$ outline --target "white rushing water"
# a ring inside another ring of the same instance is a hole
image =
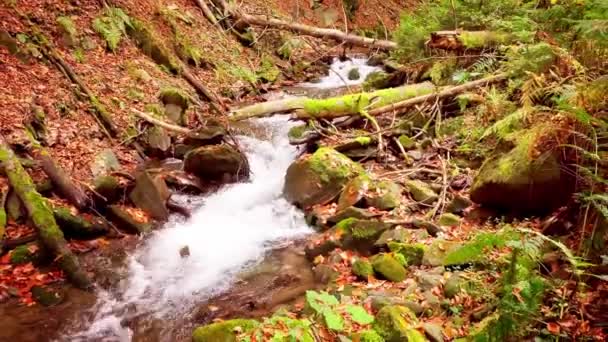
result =
[[[370,73],[380,70],[378,67],[367,65],[368,58],[358,57],[353,57],[341,62],[338,58],[334,58],[333,63],[330,65],[329,74],[319,79],[319,82],[304,83],[302,86],[312,88],[325,89],[356,85],[361,84]],[[353,69],[357,69],[359,73],[359,78],[351,81],[348,76],[349,72]]]
[[[182,314],[202,301],[227,289],[242,270],[258,261],[280,241],[298,238],[312,232],[305,222],[303,213],[287,202],[282,196],[285,172],[296,156],[298,150],[289,144],[287,135],[289,128],[293,126],[284,116],[255,120],[255,124],[271,133],[264,140],[243,136],[237,138],[247,154],[252,173],[250,181],[226,186],[216,193],[202,199],[202,204],[187,221],[173,219],[161,229],[154,232],[129,258],[128,275],[120,290],[115,293],[100,291],[93,319],[83,331],[61,340],[86,341],[94,340],[127,342],[132,340],[133,333],[120,322],[131,315],[148,314],[159,318]],[[345,62],[336,61],[331,67],[335,71],[312,86],[319,88],[334,88],[343,86],[349,70],[354,66],[359,68],[361,79],[350,84],[361,83],[367,74],[379,69],[365,65],[365,59],[355,59]],[[179,250],[188,245],[190,256],[181,258]]]

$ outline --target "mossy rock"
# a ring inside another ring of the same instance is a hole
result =
[[[326,203],[337,197],[346,183],[351,179],[365,172],[361,166],[342,154],[330,148],[320,148],[314,154],[303,157],[291,164],[287,171],[285,178],[284,195],[287,200],[292,203],[304,207],[308,207],[318,204]]]
[[[434,203],[438,198],[438,196],[432,188],[431,186],[424,182],[419,180],[409,180],[405,182],[405,184],[408,190],[414,199],[418,202],[429,205]]]
[[[447,255],[461,247],[462,243],[455,241],[451,241],[439,239],[435,239],[431,245],[426,248],[423,258],[422,263],[423,265],[434,266],[441,266],[444,264],[444,260]]]
[[[31,244],[17,246],[10,253],[9,259],[10,263],[14,265],[18,265],[25,264],[31,262],[37,262],[41,260],[42,256],[40,248],[37,243],[29,243]]]
[[[248,164],[245,156],[241,152],[229,145],[224,144],[220,145],[212,145],[199,147],[187,153],[184,162],[184,170],[198,177],[203,180],[227,180],[226,177],[231,181],[236,181],[249,178],[249,173]]]
[[[63,207],[58,207],[53,210],[53,214],[59,226],[66,236],[82,238],[94,238],[108,233],[110,227],[105,221],[99,217],[79,215],[75,215],[71,213],[70,209]]]
[[[452,298],[456,296],[462,289],[465,284],[465,279],[459,274],[461,273],[453,273],[447,280],[444,286],[444,294],[446,298]]]
[[[91,167],[91,171],[95,177],[107,174],[113,171],[118,171],[120,168],[120,164],[114,152],[110,149],[105,149],[96,155],[95,155],[93,163]]]
[[[371,276],[373,275],[374,271],[371,262],[366,259],[358,259],[353,263],[352,268],[352,272],[357,276],[363,279],[367,279]]]
[[[327,218],[327,222],[335,224],[341,221],[349,218],[362,219],[371,219],[375,217],[381,216],[381,214],[376,212],[369,211],[368,209],[354,207],[352,206],[339,211],[334,215]]]
[[[430,237],[429,233],[424,229],[408,229],[401,227],[396,227],[395,229],[384,231],[375,243],[374,245],[381,247],[386,245],[390,242],[403,243],[410,243],[419,241],[427,239]]]
[[[208,122],[205,126],[197,129],[191,132],[184,140],[184,144],[190,146],[194,148],[206,145],[218,144],[222,142],[223,138],[228,134],[227,130],[221,124],[217,122]]]
[[[112,203],[116,201],[122,196],[123,190],[119,181],[116,177],[108,175],[102,175],[94,178],[94,188],[95,192],[104,197],[107,203]]]
[[[35,301],[44,306],[48,307],[57,305],[64,301],[64,295],[62,292],[53,290],[45,287],[36,285],[31,288],[32,297]]]
[[[446,226],[450,227],[457,226],[461,223],[461,218],[458,216],[454,214],[450,213],[444,213],[439,217],[438,222],[441,226]]]
[[[401,282],[406,278],[407,272],[403,265],[392,255],[387,253],[383,253],[374,256],[371,260],[373,267],[374,271],[380,276],[385,279],[395,282]]]
[[[349,80],[354,81],[360,79],[361,77],[360,73],[358,68],[353,68],[351,69],[350,69],[347,76]]]
[[[470,199],[481,205],[509,211],[542,213],[547,212],[567,202],[574,190],[574,183],[567,170],[560,162],[559,149],[553,149],[543,152],[538,144],[546,144],[547,140],[552,141],[553,136],[562,134],[560,130],[555,127],[550,123],[542,123],[530,129],[516,133],[514,147],[506,153],[496,153],[485,161],[474,180],[470,193]]]
[[[349,207],[357,205],[363,199],[365,194],[368,190],[372,181],[371,177],[366,174],[362,174],[350,180],[345,186],[344,189],[340,195],[338,202],[338,206],[337,210],[342,210]]]
[[[383,342],[385,341],[383,337],[378,334],[375,330],[364,330],[366,331],[359,332],[352,335],[351,338],[352,341],[365,342]]]
[[[411,331],[415,331],[414,327],[418,322],[418,321],[414,313],[406,307],[398,305],[389,305],[381,309],[376,316],[374,324],[374,330],[388,342],[398,342],[425,341],[424,337],[421,339],[417,339],[417,335]]]
[[[377,89],[382,89],[390,87],[390,81],[391,75],[390,75],[383,71],[376,71],[367,75],[367,76],[363,84],[363,89],[366,91]]]
[[[375,182],[372,187],[368,192],[366,196],[366,201],[369,206],[382,210],[390,210],[398,207],[401,203],[402,194],[403,190],[401,186],[392,181],[386,180],[380,180],[382,181]]]
[[[343,248],[358,250],[366,253],[373,245],[377,239],[385,230],[390,229],[393,225],[376,220],[368,220],[349,218],[341,221],[333,228],[341,238],[340,242]]]
[[[456,194],[450,203],[448,204],[446,208],[446,212],[447,212],[458,215],[462,215],[466,209],[470,207],[472,205],[472,201],[471,201],[467,198],[460,195]]]
[[[165,152],[169,150],[171,146],[171,138],[166,129],[158,126],[154,126],[147,129],[145,135],[145,139],[147,147],[150,151],[159,151],[160,153]]]
[[[256,328],[259,324],[258,321],[245,319],[233,319],[196,328],[193,333],[193,342],[238,342],[237,338],[238,334],[250,331]]]
[[[418,243],[408,244],[396,242],[388,242],[388,247],[391,252],[399,253],[404,256],[408,265],[421,265],[423,257],[425,252],[426,246]]]

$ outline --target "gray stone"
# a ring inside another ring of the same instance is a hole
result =
[[[153,218],[157,220],[165,221],[169,218],[169,213],[166,207],[166,202],[170,196],[169,190],[163,178],[159,175],[151,175],[149,172],[145,171],[138,174],[135,181],[135,187],[131,192],[129,197],[134,204],[139,208],[145,211]]]
[[[433,191],[429,185],[424,182],[417,180],[410,180],[405,182],[406,187],[414,199],[418,202],[425,204],[432,204],[438,199],[438,195]]]
[[[446,298],[452,298],[454,297],[461,291],[465,281],[461,275],[460,272],[455,272],[448,278],[444,286],[444,294]]]
[[[424,291],[430,290],[435,287],[440,285],[443,281],[443,277],[441,275],[426,273],[427,272],[423,272],[417,275],[417,277],[420,288]]]
[[[423,322],[422,327],[427,337],[432,342],[442,342],[444,341],[443,330],[441,326],[437,324],[431,323],[424,323]]]
[[[114,152],[110,149],[105,149],[94,157],[94,161],[91,167],[92,172],[94,177],[106,174],[113,171],[118,171],[120,168],[120,164]]]

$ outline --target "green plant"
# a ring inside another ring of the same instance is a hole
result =
[[[126,35],[126,31],[128,27],[133,27],[130,17],[121,9],[112,7],[104,10],[103,15],[94,19],[93,23],[93,27],[98,34],[102,36],[106,43],[108,49],[113,52],[117,49],[122,37]]]

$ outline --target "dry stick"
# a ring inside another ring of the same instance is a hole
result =
[[[440,211],[445,201],[448,186],[447,171],[447,166],[445,160],[440,156],[438,156],[441,163],[442,169],[442,190],[436,205],[434,206],[432,210],[429,214],[430,214],[429,218],[431,219],[434,218],[438,211]]]
[[[179,126],[171,124],[161,120],[155,118],[147,114],[136,109],[131,109],[134,114],[139,117],[153,124],[166,129],[172,131],[183,134],[189,135],[192,131],[189,129]]]
[[[342,42],[347,42],[354,45],[372,48],[377,48],[383,50],[391,50],[397,47],[397,43],[386,40],[380,40],[349,34],[339,30],[333,29],[320,28],[312,26],[285,21],[278,19],[246,14],[230,6],[223,0],[219,0],[220,4],[226,11],[237,19],[250,25],[275,27],[279,29],[291,31],[320,38],[327,38]]]
[[[45,55],[58,66],[58,68],[64,72],[66,76],[82,90],[91,102],[93,106],[93,116],[98,123],[100,127],[110,139],[117,135],[119,131],[112,119],[110,118],[108,113],[103,112],[103,109],[99,108],[100,103],[96,96],[93,93],[81,80],[73,69],[50,47],[46,46],[42,50]]]
[[[85,271],[81,267],[76,256],[72,252],[68,246],[63,234],[56,222],[53,213],[49,204],[45,198],[37,192],[31,178],[22,166],[11,148],[0,134],[0,161],[9,180],[11,186],[24,205],[28,214],[31,219],[41,241],[44,245],[55,257],[61,268],[72,282],[78,287],[83,289],[87,289],[91,287],[91,281]]]
[[[435,93],[412,98],[374,109],[369,111],[370,115],[375,116],[383,114],[387,112],[399,110],[400,111],[415,105],[424,103],[430,100],[440,99],[454,96],[463,92],[479,87],[500,82],[506,79],[508,75],[505,73],[500,74],[488,77],[478,80],[466,83],[458,86],[450,87]]]

